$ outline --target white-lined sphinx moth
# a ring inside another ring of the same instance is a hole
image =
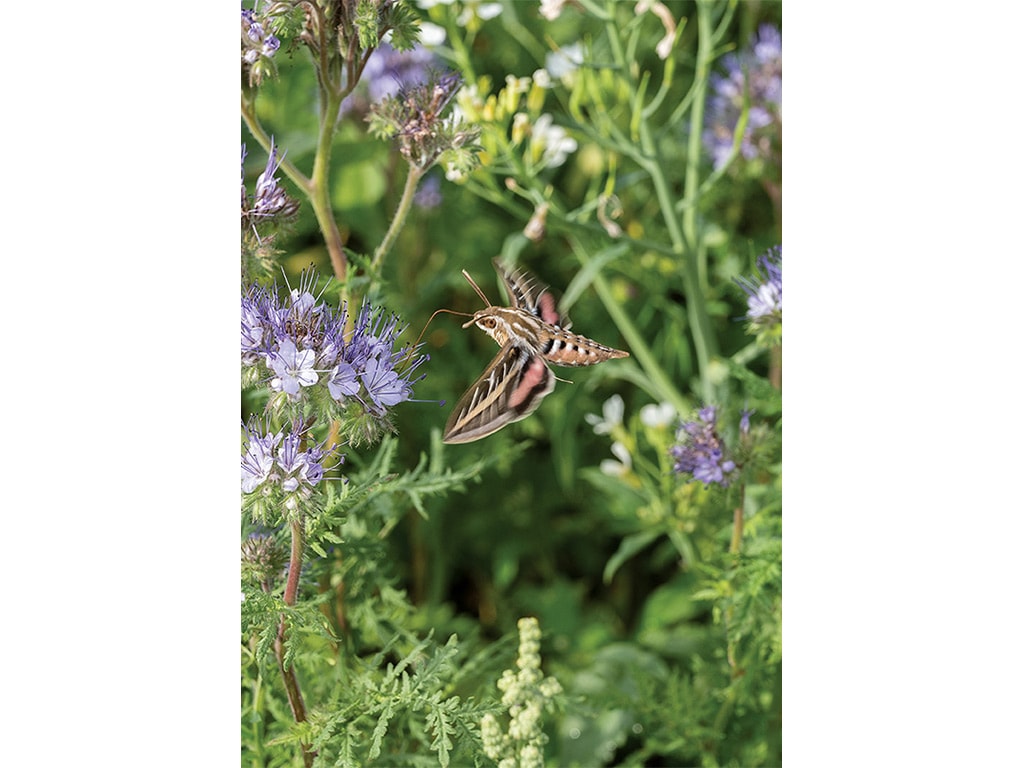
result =
[[[489,306],[476,312],[463,328],[475,324],[496,341],[501,349],[482,374],[458,401],[446,424],[443,439],[445,443],[466,443],[488,436],[509,423],[523,419],[535,410],[543,398],[554,389],[556,378],[546,363],[564,366],[592,365],[610,359],[627,357],[628,353],[598,343],[568,330],[571,323],[557,311],[554,299],[547,288],[524,270],[508,272],[496,258],[493,263],[506,288],[511,303],[510,307]],[[464,270],[464,274],[486,303],[491,304]]]

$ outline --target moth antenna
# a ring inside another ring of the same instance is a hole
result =
[[[421,332],[414,345],[414,347],[418,346],[427,328],[436,315],[443,312],[461,316],[472,317],[472,315],[443,308],[435,311],[426,322]]]
[[[562,379],[553,373],[552,374],[556,380],[563,383],[572,384],[575,382],[566,379]]]
[[[473,279],[465,269],[462,270],[462,275],[467,279],[478,295],[484,302],[486,306],[493,306],[489,300]]]

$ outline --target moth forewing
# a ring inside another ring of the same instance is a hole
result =
[[[491,434],[507,424],[524,418],[534,411],[543,398],[554,389],[555,379],[541,357],[510,342],[501,349],[482,374],[459,400],[452,412],[445,427],[443,441],[447,443],[471,442]]]

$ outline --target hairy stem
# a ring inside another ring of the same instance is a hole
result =
[[[347,260],[344,250],[344,240],[335,220],[330,200],[329,170],[333,138],[342,96],[339,92],[322,89],[321,98],[320,128],[318,138],[313,170],[308,191],[312,207],[327,247],[335,277],[344,285],[347,274]]]
[[[306,713],[303,699],[294,668],[285,666],[286,621],[282,616],[275,644],[275,654],[293,716],[296,722],[306,721]],[[304,543],[304,520],[291,522],[292,544],[289,571],[284,594],[285,605],[292,606],[296,603]],[[302,749],[304,765],[308,768],[312,765],[316,753],[310,750],[304,743]]]
[[[418,184],[424,173],[423,169],[410,164],[408,173],[400,202],[395,212],[388,230],[375,252],[372,261],[372,267],[375,272],[379,271],[381,263],[393,245],[404,224],[413,201]]]
[[[272,139],[263,127],[255,113],[254,103],[243,94],[241,105],[241,114],[251,134],[264,149],[269,152]],[[310,187],[310,180],[289,160],[285,154],[279,158],[279,168],[299,189],[308,194]]]

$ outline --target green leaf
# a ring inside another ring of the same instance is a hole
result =
[[[560,301],[560,309],[566,314],[582,293],[588,288],[595,278],[607,264],[620,258],[629,252],[630,247],[626,242],[605,249],[595,255],[580,268],[568,285]]]
[[[434,738],[429,747],[438,753],[438,761],[441,768],[447,768],[450,761],[450,752],[454,746],[450,737],[455,734],[456,729],[450,717],[451,712],[458,704],[459,700],[457,696],[443,702],[438,702],[427,712],[427,724],[434,734]]]
[[[393,715],[393,701],[389,696],[385,701],[384,708],[379,717],[375,726],[368,756],[368,759],[372,760],[380,755],[383,739],[386,734],[389,723]]]
[[[627,561],[655,540],[663,533],[659,530],[651,529],[628,535],[621,540],[618,549],[608,561],[604,569],[603,580],[605,584],[609,584],[617,570]]]

